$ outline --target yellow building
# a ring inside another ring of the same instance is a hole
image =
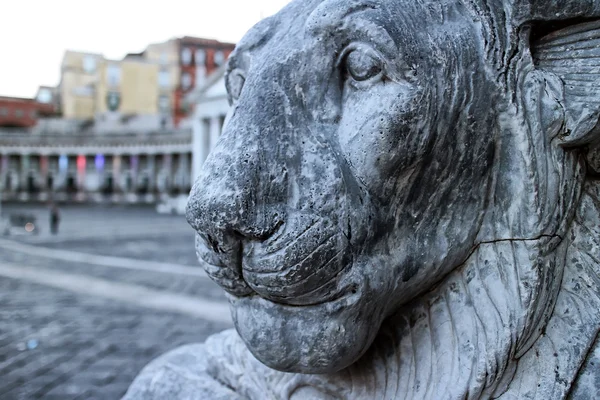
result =
[[[124,115],[137,114],[135,115],[159,114],[159,96],[158,83],[160,66],[147,61],[140,57],[126,57],[123,61],[104,60],[101,68],[96,86],[95,95],[95,114],[103,114],[109,112],[117,112]]]
[[[172,114],[175,101],[175,91],[179,84],[181,72],[179,64],[179,48],[177,39],[172,39],[162,43],[150,44],[143,53],[144,58],[150,62],[160,65],[158,82],[159,96],[159,107],[161,113]]]
[[[64,118],[73,119],[86,119],[93,118],[96,110],[96,98],[94,88],[98,78],[98,69],[104,58],[99,54],[70,51],[66,51],[61,66],[61,81],[59,86],[60,100],[60,107]]]
[[[60,90],[60,106],[64,118],[81,120],[90,119],[109,113],[115,113],[123,115],[163,115],[168,118],[172,114],[174,101],[174,92],[178,85],[180,73],[178,61],[177,40],[171,40],[167,42],[149,45],[143,53],[127,55],[123,60],[109,60],[98,54],[70,51],[66,52],[62,62]]]
[[[146,50],[144,51],[143,56],[149,61],[158,63],[162,65],[177,66],[179,62],[178,47],[178,39],[172,39],[165,42],[151,44],[147,46]]]

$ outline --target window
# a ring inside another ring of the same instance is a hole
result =
[[[30,118],[34,119],[37,118],[37,111],[35,110],[31,110],[30,113]]]
[[[82,86],[80,87],[75,87],[72,92],[74,95],[84,97],[90,97],[94,95],[94,88],[91,86]]]
[[[217,51],[214,56],[214,61],[216,66],[222,66],[225,61],[225,56],[223,52],[224,51]]]
[[[119,65],[115,64],[109,64],[107,68],[107,84],[113,87],[119,86],[121,81],[121,69]]]
[[[168,70],[160,70],[158,76],[158,82],[160,87],[166,88],[170,86],[170,75]]]
[[[181,79],[181,83],[182,87],[184,90],[190,88],[192,84],[192,78],[190,74],[188,73],[183,73]]]
[[[167,64],[169,60],[167,52],[162,51],[160,55],[160,63],[163,64]]]
[[[15,116],[18,118],[22,118],[24,115],[24,111],[20,109],[17,109],[15,112]]]
[[[170,101],[168,96],[166,95],[161,95],[159,98],[159,111],[162,113],[168,113],[170,110]]]
[[[96,69],[96,61],[95,57],[90,55],[86,55],[83,60],[83,68],[85,72],[90,73],[94,73]]]
[[[0,116],[7,116],[8,114],[8,109],[5,107],[0,107]]]
[[[201,86],[205,83],[206,79],[206,67],[202,66],[197,66],[196,69],[195,79],[195,83],[196,87],[200,87]]]
[[[206,51],[203,49],[197,49],[195,53],[195,64],[198,66],[204,66],[206,62]]]
[[[183,48],[181,52],[181,63],[184,65],[190,65],[192,61],[192,53],[190,49],[188,48]]]
[[[50,90],[45,88],[39,90],[37,98],[37,101],[41,103],[50,103],[52,100],[52,94]]]

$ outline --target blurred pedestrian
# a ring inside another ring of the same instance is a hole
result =
[[[56,204],[54,202],[51,206],[50,215],[50,225],[51,233],[53,234],[57,234],[60,220],[60,215],[59,210]]]

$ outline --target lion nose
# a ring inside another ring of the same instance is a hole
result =
[[[249,190],[232,191],[228,184],[224,185],[215,182],[205,185],[200,181],[192,190],[187,206],[186,215],[188,222],[208,243],[215,252],[220,253],[228,251],[232,246],[223,246],[224,243],[231,243],[239,241],[264,241],[274,234],[283,223],[283,212],[278,211],[278,207],[274,205],[260,204],[261,202],[249,195]]]
[[[216,145],[207,158],[191,192],[186,213],[188,222],[217,252],[233,246],[223,247],[223,244],[242,243],[246,241],[264,241],[276,232],[286,218],[289,189],[288,182],[296,181],[296,166],[288,155],[293,153],[295,136],[287,129],[289,117],[283,108],[287,98],[279,91],[267,91],[257,96],[250,96],[247,89],[232,109],[230,116]],[[245,84],[249,87],[262,82],[254,82],[250,78]],[[252,79],[266,79],[265,84],[271,84],[269,79],[261,75]]]
[[[285,217],[285,209],[283,205],[287,190],[287,174],[285,168],[265,161],[264,146],[257,138],[245,129],[227,129],[203,166],[202,171],[193,188],[187,205],[186,216],[190,224],[216,253],[223,253],[234,251],[234,243],[246,240],[266,240],[281,226]]]

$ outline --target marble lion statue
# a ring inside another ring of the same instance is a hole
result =
[[[205,343],[178,348],[148,365],[130,387],[125,399],[600,399],[600,210],[600,0],[295,0],[277,14],[259,23],[241,40],[228,63],[227,86],[232,108],[219,141],[204,166],[189,199],[187,219],[197,232],[196,251],[209,276],[227,291],[235,328],[210,337]]]

